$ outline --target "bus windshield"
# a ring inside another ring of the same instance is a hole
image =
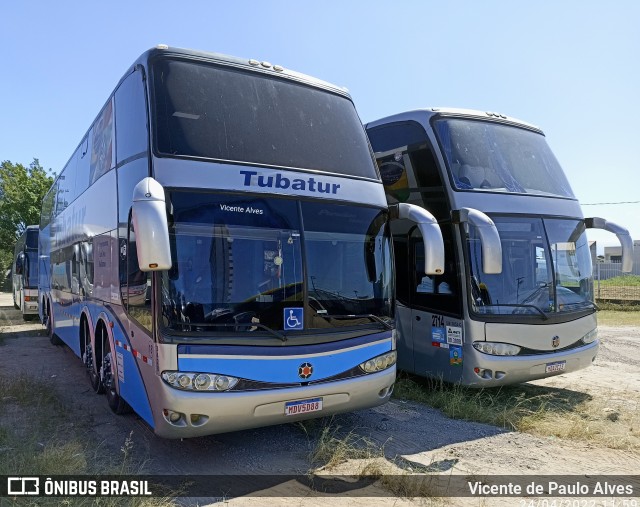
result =
[[[442,149],[455,190],[465,190],[550,195],[571,198],[575,198],[562,169],[542,134],[526,129],[494,122],[465,119],[435,119],[434,128]]]
[[[165,156],[183,156],[275,166],[309,169],[377,179],[375,167],[365,134],[352,102],[345,97],[280,77],[201,62],[172,59],[159,59],[153,65],[155,145],[157,152]]]
[[[25,234],[26,234],[25,243],[26,249],[29,250],[37,251],[38,247],[38,243],[39,229],[28,229]]]
[[[480,240],[475,228],[470,226],[468,244],[470,277],[469,278],[473,309],[476,313],[506,315],[514,314],[537,315],[546,320],[555,314],[594,309],[592,267],[590,252],[586,236],[584,222],[580,220],[521,217],[492,216],[500,235],[503,252],[502,273],[489,275],[482,273],[482,254]]]
[[[319,202],[305,202],[252,195],[229,195],[182,192],[171,192],[172,218],[170,233],[173,262],[172,269],[162,274],[162,311],[164,327],[171,331],[185,331],[199,335],[237,337],[242,333],[281,335],[286,329],[283,316],[292,309],[301,309],[299,332],[309,329],[387,325],[391,320],[392,282],[390,238],[386,225],[386,210]]]

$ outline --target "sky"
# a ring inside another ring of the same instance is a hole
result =
[[[158,44],[216,52],[278,64],[348,88],[363,122],[411,109],[436,106],[496,111],[540,126],[563,167],[586,216],[601,216],[628,228],[635,239],[640,237],[640,1],[597,1],[427,0],[219,1],[111,0],[107,2],[69,0],[62,2],[23,0],[0,4],[0,159],[27,165],[36,157],[45,168],[60,171],[124,72],[142,52]],[[613,234],[590,230],[588,237],[600,246],[618,244]]]

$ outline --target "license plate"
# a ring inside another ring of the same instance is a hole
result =
[[[297,415],[320,411],[322,410],[323,398],[315,398],[313,399],[302,400],[287,402],[285,404],[285,415]]]
[[[547,373],[551,373],[555,372],[564,371],[566,366],[566,361],[560,361],[556,362],[548,363],[546,365],[545,372]]]

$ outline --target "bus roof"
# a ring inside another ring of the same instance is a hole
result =
[[[370,128],[391,122],[408,121],[426,117],[427,121],[436,116],[442,116],[459,117],[498,121],[534,130],[539,133],[543,134],[542,130],[537,126],[527,122],[495,112],[458,108],[435,107],[412,110],[396,114],[370,122],[365,124],[365,128]]]
[[[172,47],[160,44],[155,47],[143,53],[132,67],[138,64],[142,64],[146,66],[149,61],[158,56],[173,56],[221,64],[233,67],[245,69],[271,75],[275,74],[290,79],[305,83],[305,84],[324,89],[350,98],[347,89],[299,72],[294,71],[277,64],[273,64],[267,61],[261,61],[253,58],[249,59],[227,55],[220,53],[203,51]],[[128,71],[123,77],[123,79],[128,75]]]

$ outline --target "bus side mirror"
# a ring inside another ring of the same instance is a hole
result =
[[[480,211],[472,208],[460,208],[462,209],[452,211],[451,215],[453,223],[468,223],[476,227],[480,238],[482,251],[483,263],[482,269],[485,274],[500,274],[502,271],[502,248],[499,233],[493,221],[487,215]]]
[[[164,190],[161,184],[151,177],[146,177],[137,184],[133,192],[132,219],[136,236],[136,248],[140,270],[145,272],[167,270],[171,268],[171,256]]]
[[[633,241],[628,230],[625,228],[605,219],[596,217],[585,218],[585,224],[587,228],[596,229],[602,229],[615,234],[620,242],[622,249],[622,263],[621,270],[626,273],[631,272],[633,268]]]
[[[425,209],[415,205],[404,203],[399,203],[389,207],[390,219],[407,219],[417,224],[417,226],[423,237],[425,256],[425,274],[430,275],[442,275],[444,272],[445,259],[444,252],[444,244],[441,230],[434,216]]]

